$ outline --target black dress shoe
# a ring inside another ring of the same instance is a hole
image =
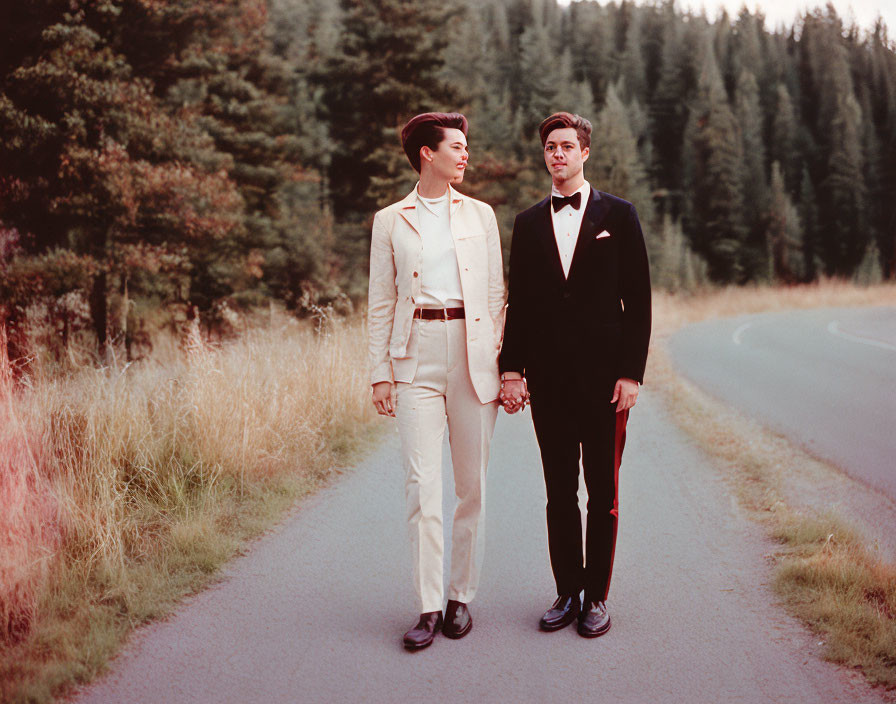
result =
[[[451,639],[459,639],[465,636],[472,629],[472,618],[469,610],[465,604],[461,602],[453,600],[448,600],[445,614],[445,621],[442,634]]]
[[[405,648],[409,650],[417,650],[425,648],[433,642],[434,636],[443,626],[443,616],[441,611],[422,613],[417,624],[405,634],[403,640]]]
[[[553,604],[551,608],[543,615],[539,623],[540,629],[544,631],[553,631],[561,629],[565,627],[574,621],[580,612],[581,606],[580,600],[578,595],[560,595]]]
[[[604,634],[610,629],[611,623],[607,608],[604,601],[597,602],[587,602],[582,611],[579,618],[578,632],[582,637],[592,638],[600,636]]]

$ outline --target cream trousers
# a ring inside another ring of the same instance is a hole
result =
[[[484,508],[486,473],[490,446],[499,402],[481,403],[472,385],[467,361],[465,320],[414,320],[408,350],[416,350],[417,369],[412,383],[396,383],[396,413],[406,479],[406,506],[413,565],[413,577],[421,614],[443,609],[443,587],[442,446],[447,421],[456,497],[451,537],[452,546],[447,597],[467,604],[473,599],[478,584],[484,545]]]

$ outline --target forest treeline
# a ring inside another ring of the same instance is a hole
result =
[[[237,311],[276,301],[297,312],[352,305],[365,291],[370,220],[375,209],[402,196],[416,181],[398,144],[397,129],[410,115],[432,109],[460,110],[470,118],[470,168],[461,190],[495,205],[507,253],[514,214],[544,196],[549,185],[535,128],[546,115],[562,108],[590,117],[595,129],[586,175],[595,186],[634,201],[645,227],[655,284],[675,290],[705,283],[802,282],[833,275],[869,282],[896,278],[896,52],[882,20],[871,27],[847,26],[831,6],[804,14],[790,27],[766,28],[763,17],[747,12],[712,19],[680,10],[671,2],[605,4],[582,0],[563,7],[551,0],[31,0],[0,8],[0,316],[6,323],[13,358],[38,343],[64,349],[76,334],[139,355],[156,327],[198,315],[211,326]]]

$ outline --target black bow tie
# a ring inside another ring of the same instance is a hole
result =
[[[578,210],[581,204],[581,192],[578,191],[568,197],[552,196],[551,200],[554,212],[558,211],[567,205],[571,205],[573,209]]]

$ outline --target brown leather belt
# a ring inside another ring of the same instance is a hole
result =
[[[463,307],[458,307],[454,308],[435,309],[421,308],[416,308],[414,314],[414,318],[424,320],[448,320],[461,319],[465,318],[465,312]]]

